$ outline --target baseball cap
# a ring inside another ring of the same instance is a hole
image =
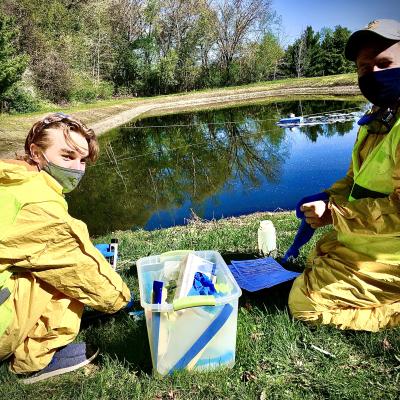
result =
[[[355,61],[359,50],[362,45],[365,45],[366,41],[367,41],[373,37],[380,37],[395,41],[400,41],[400,22],[396,20],[388,19],[378,19],[369,23],[367,26],[360,30],[354,32],[349,38],[346,45],[345,50],[345,57],[351,61]]]

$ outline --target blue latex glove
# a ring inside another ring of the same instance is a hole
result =
[[[305,197],[298,202],[296,206],[296,216],[302,220],[300,226],[293,242],[291,246],[287,251],[281,261],[282,263],[286,263],[290,257],[297,258],[299,254],[300,248],[309,241],[312,237],[315,231],[305,220],[304,213],[299,208],[305,203],[322,200],[323,201],[327,201],[329,198],[328,194],[324,192],[320,193]]]
[[[108,244],[96,244],[95,246],[101,253],[105,258],[114,256],[114,251],[109,251],[110,245]]]
[[[123,308],[124,311],[128,311],[133,308],[134,304],[134,295],[132,291],[130,292],[131,294],[131,298],[127,305]]]
[[[200,272],[196,272],[195,276],[194,277],[193,286],[189,292],[187,296],[206,295],[213,295],[217,292],[216,291],[215,287],[211,280],[204,274]]]

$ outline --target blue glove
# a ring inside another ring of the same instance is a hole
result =
[[[130,300],[127,304],[123,309],[123,310],[128,311],[133,308],[134,304],[134,295],[132,291],[130,292],[131,294],[131,298]]]
[[[322,200],[323,201],[327,201],[329,198],[328,194],[324,192],[305,197],[298,202],[296,206],[296,216],[302,220],[300,226],[293,242],[291,246],[287,251],[281,261],[282,263],[286,263],[290,257],[297,258],[299,254],[300,248],[309,241],[312,237],[315,231],[305,220],[304,213],[300,211],[300,207],[305,203]]]
[[[107,257],[111,257],[115,254],[114,253],[113,251],[109,251],[110,245],[108,244],[96,244],[95,247],[100,251],[103,256],[107,258]]]

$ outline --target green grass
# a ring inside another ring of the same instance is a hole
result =
[[[340,331],[330,327],[310,327],[291,318],[286,307],[290,283],[254,294],[243,294],[239,303],[236,361],[234,369],[221,369],[208,373],[182,372],[161,379],[152,375],[145,321],[135,322],[122,312],[106,319],[94,320],[83,328],[78,338],[99,346],[102,354],[94,366],[30,386],[21,385],[15,376],[8,372],[6,362],[0,366],[0,398],[27,399],[185,399],[365,399],[398,399],[400,395],[400,328],[376,333]],[[278,247],[280,256],[289,246],[299,224],[293,212],[272,213],[259,213],[244,217],[207,222],[194,219],[186,226],[154,231],[116,232],[112,235],[96,238],[96,242],[108,241],[112,236],[120,239],[120,257],[119,266],[128,285],[138,293],[134,261],[141,257],[175,249],[217,249],[227,258],[251,257],[257,254],[257,229],[259,220],[268,218],[273,221],[278,233]],[[306,256],[323,230],[303,250],[294,268],[301,270],[304,266]],[[312,344],[332,353],[334,357],[327,356],[314,349]]]

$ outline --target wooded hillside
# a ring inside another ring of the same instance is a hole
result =
[[[344,59],[343,50],[350,31],[340,26],[315,33],[310,25],[301,36],[285,50],[281,31],[284,30],[270,0],[46,0],[3,0],[0,10],[0,96],[3,111],[25,112],[39,110],[45,101],[59,104],[77,101],[91,101],[116,95],[141,96],[175,93],[197,89],[235,85],[287,77],[318,76],[354,71],[353,65]]]

